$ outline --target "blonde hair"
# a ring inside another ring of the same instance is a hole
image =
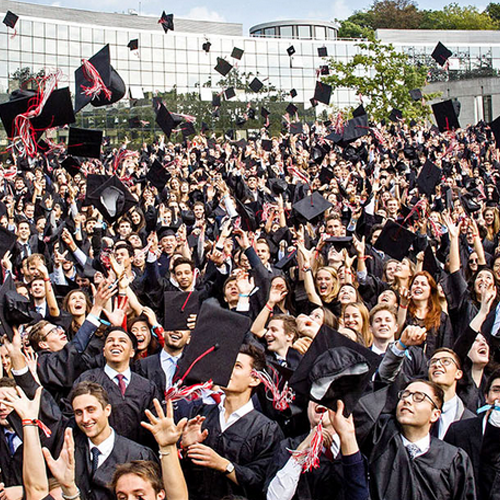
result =
[[[325,266],[317,269],[315,276],[315,284],[316,282],[317,276],[320,271],[324,271],[328,272],[331,276],[333,281],[333,285],[331,293],[325,297],[321,297],[322,301],[328,303],[332,302],[337,296],[340,288],[340,285],[337,272],[333,267],[329,266]]]

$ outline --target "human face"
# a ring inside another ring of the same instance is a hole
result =
[[[324,417],[327,412],[327,408],[313,401],[309,401],[307,410],[307,414],[308,418],[311,428],[316,427],[319,423],[322,417]]]
[[[430,287],[429,282],[426,276],[417,276],[413,281],[410,291],[412,298],[418,300],[428,300],[430,296],[431,292],[431,288]]]
[[[340,290],[338,296],[338,301],[342,304],[346,304],[351,302],[355,302],[357,300],[357,296],[356,291],[354,287],[350,285],[345,285],[340,288]]]
[[[459,368],[456,361],[450,353],[446,352],[439,352],[434,354],[429,362],[428,376],[429,380],[437,384],[445,390],[448,388],[453,386],[462,376],[462,372]]]
[[[392,261],[387,264],[387,265],[385,273],[387,282],[391,284],[394,280],[396,271],[398,267],[398,263],[396,261]]]
[[[176,350],[182,350],[189,341],[190,339],[190,330],[177,330],[173,331],[164,331],[165,339],[165,346],[171,349]]]
[[[184,291],[189,289],[193,282],[193,272],[189,264],[183,263],[185,264],[180,264],[175,267],[174,274],[176,280],[179,284],[180,288]]]
[[[487,365],[489,361],[489,356],[490,352],[489,345],[483,335],[480,332],[476,337],[476,338],[468,353],[468,357],[470,358],[474,365],[483,367]]]
[[[320,325],[323,325],[325,316],[324,311],[320,308],[315,308],[309,315],[310,318],[315,322]]]
[[[483,292],[487,290],[492,289],[495,285],[495,281],[492,273],[486,270],[481,270],[478,274],[474,283],[474,287],[477,297],[481,298]]]
[[[117,500],[163,500],[165,497],[165,493],[162,489],[157,495],[150,483],[142,478],[134,474],[127,474],[120,477],[116,485],[115,493]]]
[[[385,310],[381,310],[374,315],[372,319],[371,326],[371,330],[374,337],[378,340],[383,341],[387,341],[394,340],[394,337],[397,331],[397,324],[396,319],[393,314]]]
[[[500,401],[500,378],[495,378],[497,379],[494,379],[491,385],[490,389],[486,395],[486,403],[489,404],[495,404],[495,402]],[[0,422],[1,424],[1,419]]]
[[[161,240],[160,242],[163,252],[169,255],[173,254],[175,250],[177,243],[177,241],[175,235],[170,235],[168,236],[164,236]]]
[[[130,330],[135,336],[137,340],[138,345],[137,347],[138,351],[145,351],[148,347],[151,341],[151,331],[149,325],[146,321],[139,321],[134,323]]]
[[[248,354],[239,353],[232,372],[230,380],[227,387],[224,390],[225,393],[242,394],[257,386],[259,382],[252,374],[253,366],[253,360]]]
[[[484,213],[484,219],[487,226],[492,225],[493,225],[494,221],[494,212],[491,210],[486,210]]]
[[[247,183],[248,187],[252,190],[255,190],[257,187],[257,178],[253,176],[252,176],[248,178]]]
[[[404,260],[396,265],[396,269],[394,273],[394,277],[405,279],[411,276],[411,270],[407,260],[405,258]]]
[[[234,280],[227,283],[224,290],[224,298],[227,303],[233,303],[238,301],[239,297],[239,292],[238,287],[236,281],[235,282]]]
[[[126,248],[120,248],[116,250],[115,249],[114,255],[118,264],[119,264],[125,268],[129,268],[131,264],[131,260],[129,252]]]
[[[12,365],[10,356],[6,349],[4,345],[3,345],[1,346],[0,347],[0,359],[2,364],[4,375],[8,374],[10,372]]]
[[[31,282],[30,287],[30,292],[33,298],[38,299],[43,299],[46,295],[45,284],[43,280],[41,279],[35,279]]]
[[[269,250],[267,244],[261,243],[257,243],[256,248],[256,252],[262,263],[265,265],[269,262],[270,255]]]
[[[264,336],[267,343],[268,350],[272,352],[283,353],[292,344],[293,340],[293,336],[285,332],[284,325],[282,320],[271,320],[268,325],[268,327]]]
[[[134,235],[130,235],[128,239],[129,243],[135,248],[133,249],[142,249],[142,242],[140,238],[137,234],[132,234]]]
[[[415,382],[408,385],[406,389],[412,393],[419,392],[425,394],[425,398],[420,402],[415,402],[412,396],[404,397],[398,400],[396,411],[396,418],[401,425],[406,426],[420,428],[430,427],[430,424],[436,422],[439,418],[441,412],[436,408],[437,404],[432,389],[426,384],[422,382]]]
[[[493,271],[495,275],[496,280],[499,282],[500,282],[500,258],[496,258],[493,265]]]
[[[359,333],[362,331],[363,323],[363,318],[360,312],[357,307],[351,305],[346,307],[344,314],[344,326],[353,330]]]
[[[196,219],[202,219],[204,215],[204,207],[201,205],[195,205],[193,209],[193,213],[194,213]]]
[[[120,223],[118,231],[121,236],[123,237],[127,237],[132,231],[131,225],[128,221],[124,221]]]
[[[397,200],[393,199],[390,199],[386,204],[387,211],[388,211],[391,216],[395,215],[396,214],[399,207],[398,208],[398,204]]]
[[[337,219],[333,219],[328,221],[327,220],[325,231],[328,235],[336,237],[340,237],[344,235],[345,235],[345,229],[341,221]]]
[[[26,241],[29,239],[30,235],[30,227],[28,223],[23,222],[18,225],[18,236],[21,241]]]
[[[139,213],[137,212],[132,212],[131,215],[131,219],[133,223],[134,224],[136,225],[140,224],[141,221],[141,217]]]
[[[56,326],[52,324],[47,324],[42,330],[41,341],[40,339],[39,345],[42,349],[46,349],[52,352],[58,352],[62,350],[68,342],[66,334],[64,330],[61,326]]]
[[[378,298],[377,303],[378,304],[384,303],[392,306],[396,306],[397,302],[397,298],[394,292],[393,291],[388,289],[384,291],[380,294]]]
[[[68,308],[71,315],[78,316],[86,314],[86,299],[85,295],[81,292],[75,292],[71,294],[71,295],[68,301]]]
[[[246,255],[242,252],[240,255],[239,260],[239,267],[243,269],[248,270],[250,269],[250,264]]]
[[[134,351],[132,342],[128,335],[120,331],[111,331],[106,338],[103,350],[106,361],[110,364],[116,365],[125,363],[134,356]]]
[[[104,436],[109,428],[109,423],[108,419],[111,412],[111,405],[103,406],[96,397],[90,394],[84,394],[74,398],[72,404],[76,423],[79,428],[86,436],[94,442],[98,441],[102,442]]]
[[[468,260],[469,267],[472,272],[476,272],[478,269],[478,258],[477,253],[473,252],[472,252],[469,257]]]
[[[25,214],[28,219],[32,219],[34,215],[34,206],[32,205],[27,205],[25,208]]]
[[[14,410],[2,402],[7,394],[14,396],[17,394],[15,388],[7,387],[2,387],[0,390],[0,426],[11,426],[7,420],[8,415]]]
[[[316,276],[316,283],[318,290],[319,296],[323,297],[327,296],[333,291],[334,283],[332,275],[328,271],[320,269]]]
[[[378,229],[373,232],[371,239],[371,244],[373,245],[377,240],[380,235],[381,231],[381,229]]]

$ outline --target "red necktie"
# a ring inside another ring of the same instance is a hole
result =
[[[122,396],[124,396],[126,391],[126,385],[124,379],[125,378],[123,374],[119,374],[115,377],[118,379],[118,385],[120,389]]]
[[[210,395],[213,400],[214,400],[216,404],[220,404],[221,400],[221,395],[219,393],[215,393],[215,392]]]

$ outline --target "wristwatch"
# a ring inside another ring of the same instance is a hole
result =
[[[231,462],[229,462],[226,467],[224,474],[227,475],[233,472],[235,468],[233,463]]]

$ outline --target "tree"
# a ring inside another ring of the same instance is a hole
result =
[[[422,21],[422,14],[418,9],[416,3],[411,0],[375,0],[371,8],[372,18],[372,28],[376,30],[380,28],[413,29],[417,29]]]
[[[329,64],[331,70],[330,75],[322,79],[324,82],[330,84],[334,89],[341,88],[351,89],[365,98],[364,106],[370,116],[377,120],[388,117],[393,108],[401,109],[404,118],[423,119],[431,114],[430,107],[421,101],[413,101],[409,95],[409,91],[416,88],[423,88],[426,82],[427,68],[423,66],[417,67],[410,63],[409,57],[403,53],[396,51],[392,45],[386,45],[377,40],[372,42],[356,44],[362,50],[347,62],[340,61],[330,57]],[[427,100],[432,100],[441,94],[433,93],[426,96]]]
[[[487,7],[485,12],[487,13],[492,20],[498,23],[500,23],[500,4],[498,3],[490,3]]]
[[[37,79],[45,77],[45,70],[43,69],[36,73],[32,72],[30,67],[25,67],[23,68],[18,68],[9,78],[9,92],[19,89],[32,90],[37,90],[38,88]]]
[[[478,8],[474,6],[466,6],[462,7],[456,3],[451,3],[439,11],[429,11],[425,13],[421,27],[423,29],[448,30],[496,30],[500,28],[500,22],[489,15],[488,11],[480,12]]]
[[[348,20],[339,22],[341,23],[338,33],[338,38],[362,38],[371,40],[375,40],[375,35],[373,30],[368,27],[364,27]]]

